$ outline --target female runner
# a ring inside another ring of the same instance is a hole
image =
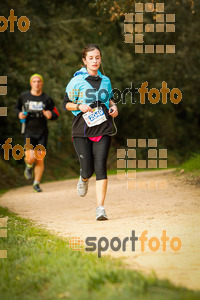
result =
[[[80,162],[80,177],[77,186],[78,194],[82,197],[86,195],[88,188],[89,179],[95,171],[96,177],[96,195],[97,201],[96,216],[96,220],[108,220],[103,204],[105,199],[107,188],[107,159],[111,142],[112,126],[112,117],[117,117],[118,113],[117,107],[112,99],[113,95],[110,79],[99,72],[102,56],[101,51],[97,45],[93,44],[89,44],[82,50],[82,59],[85,66],[75,73],[73,78],[71,79],[66,88],[66,92],[63,104],[63,107],[74,114],[74,117],[72,125],[72,133],[73,143]]]

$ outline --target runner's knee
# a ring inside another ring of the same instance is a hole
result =
[[[94,172],[94,168],[88,168],[84,170],[82,168],[80,172],[82,178],[85,179],[89,179],[91,176],[92,178],[92,176]]]
[[[25,157],[26,163],[31,164],[33,164],[35,161],[34,151],[32,150],[27,150],[25,153]]]
[[[41,161],[43,161],[46,155],[46,149],[45,151],[39,150],[35,151],[34,149],[34,155],[36,159],[36,160]]]
[[[43,165],[44,163],[44,159],[38,160],[40,159],[36,159],[35,161],[36,165]]]
[[[100,180],[107,179],[107,171],[106,167],[102,167],[100,168],[95,168],[96,180]]]

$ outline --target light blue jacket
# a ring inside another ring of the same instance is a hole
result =
[[[75,73],[73,78],[71,79],[66,88],[66,92],[68,95],[69,100],[75,103],[80,104],[85,104],[90,105],[94,102],[96,101],[100,101],[104,103],[109,110],[109,100],[113,97],[112,88],[110,80],[107,76],[102,75],[100,71],[98,69],[98,74],[102,79],[100,87],[98,91],[92,88],[92,87],[85,79],[90,75],[87,71],[87,69],[83,67],[78,71]],[[82,111],[79,110],[75,110],[71,112],[76,116]]]

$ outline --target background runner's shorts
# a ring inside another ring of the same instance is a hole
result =
[[[26,143],[26,138],[30,138],[30,144],[32,144],[34,148],[39,144],[43,145],[45,148],[46,150],[47,148],[48,132],[47,133],[43,133],[43,134],[39,136],[40,135],[32,135],[28,133],[25,133],[24,136],[24,146]]]

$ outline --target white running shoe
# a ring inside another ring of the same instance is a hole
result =
[[[101,205],[100,206],[96,208],[96,222],[98,220],[99,221],[104,220],[108,220],[108,218],[105,211],[104,207]]]
[[[77,191],[79,195],[79,196],[83,197],[87,194],[88,188],[88,184],[89,178],[87,181],[83,181],[81,177],[82,176],[80,176],[77,186]]]

